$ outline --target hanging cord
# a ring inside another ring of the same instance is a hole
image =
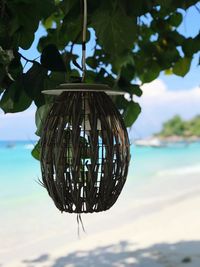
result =
[[[78,230],[77,228],[78,232],[78,237],[80,240],[80,223],[82,228],[82,229],[84,233],[86,233],[82,219],[80,214],[77,214],[77,218]]]
[[[86,68],[86,40],[87,24],[87,0],[83,0],[84,4],[83,9],[83,34],[82,39],[83,37],[82,42],[82,82],[86,81],[85,80]]]
[[[86,68],[86,41],[87,23],[87,0],[83,0],[83,24],[82,41],[82,60],[81,64],[82,70],[82,80],[81,78],[82,84],[85,80]],[[78,233],[78,235],[79,239],[80,237],[80,225],[81,223],[82,231],[86,233],[82,219],[80,214],[77,214]]]

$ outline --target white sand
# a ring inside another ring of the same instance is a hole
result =
[[[145,186],[141,186],[136,189],[133,188],[133,194],[132,198],[126,199],[126,188],[117,204],[109,211],[95,215],[83,216],[84,223],[87,231],[87,235],[81,232],[81,239],[78,241],[77,232],[77,225],[74,216],[68,215],[59,215],[52,205],[44,212],[45,205],[38,203],[41,206],[30,213],[27,210],[26,220],[23,225],[21,219],[16,220],[13,226],[15,228],[8,234],[5,229],[5,234],[1,240],[0,255],[0,267],[65,267],[106,267],[110,266],[119,267],[127,266],[142,267],[157,267],[161,266],[170,267],[177,267],[181,266],[200,267],[200,218],[199,214],[200,206],[200,173],[190,175],[188,174],[184,176],[182,174],[168,177],[164,176],[151,181]],[[8,223],[7,230],[11,230],[11,224]]]

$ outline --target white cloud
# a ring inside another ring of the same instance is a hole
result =
[[[26,118],[34,116],[35,112],[35,110],[31,109],[29,109],[23,112],[15,113],[8,113],[4,114],[0,109],[0,120],[2,120],[7,119],[5,120],[20,118]]]
[[[174,104],[174,102],[183,104],[184,103],[189,104],[196,103],[200,101],[200,88],[195,88],[188,90],[182,90],[184,89],[176,90],[168,90],[168,89],[162,80],[156,80],[151,83],[143,85],[142,88],[143,92],[143,96],[142,101],[146,101],[145,104],[149,103],[151,104],[156,101],[157,104],[170,103]]]
[[[185,119],[189,119],[194,116],[200,113],[200,88],[197,87],[195,88],[184,90],[185,89],[173,90],[169,90],[166,86],[162,80],[157,79],[151,83],[142,86],[143,94],[141,98],[137,98],[137,101],[141,104],[142,108],[142,113],[133,127],[133,135],[135,129],[135,137],[141,137],[139,136],[149,135],[160,130],[163,122],[169,119],[175,115],[179,115]]]

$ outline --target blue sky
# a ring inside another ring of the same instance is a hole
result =
[[[135,124],[133,126],[131,130],[131,138],[138,138],[150,135],[160,130],[163,122],[172,117],[173,115],[178,114],[182,116],[183,118],[188,119],[200,113],[200,69],[198,66],[200,52],[194,57],[190,71],[184,78],[173,75],[168,76],[162,73],[160,75],[158,79],[151,83],[143,86],[144,93],[141,99],[136,99],[141,105],[143,109],[142,113]],[[16,114],[10,114],[4,115],[2,111],[0,111],[0,140],[29,140],[36,139],[34,133],[36,129],[34,115],[35,111],[35,107],[32,105],[27,111]],[[194,6],[188,10],[184,15],[184,20],[182,24],[179,28],[179,31],[187,37],[197,35],[200,29],[200,14]],[[35,34],[35,41],[31,49],[22,52],[23,55],[30,59],[36,58],[39,54],[36,49],[36,45],[39,37],[44,34],[44,30],[40,27],[39,31]],[[87,47],[87,55],[89,55],[89,51],[91,46]],[[80,54],[80,50],[78,47],[77,50]]]

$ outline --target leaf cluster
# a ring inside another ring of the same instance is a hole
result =
[[[185,37],[178,32],[177,28],[182,22],[188,8],[198,4],[197,0],[180,1],[162,0],[151,1],[147,0],[134,1],[130,0],[104,0],[98,1],[88,0],[88,21],[87,42],[93,43],[92,56],[87,58],[87,66],[86,83],[105,83],[115,90],[124,90],[130,95],[128,100],[121,96],[113,98],[118,108],[123,114],[127,127],[131,126],[137,118],[141,110],[139,104],[135,102],[135,96],[139,97],[143,94],[137,81],[141,84],[149,82],[157,78],[161,71],[178,75],[183,77],[189,71],[193,55],[199,51],[200,34],[192,38]],[[0,92],[1,96],[0,107],[6,112],[19,112],[28,108],[33,101],[38,109],[36,116],[37,134],[40,135],[42,122],[52,100],[52,98],[45,98],[41,92],[46,89],[51,89],[63,82],[80,82],[80,67],[76,46],[82,43],[82,15],[83,7],[78,0],[1,0],[0,5]],[[46,29],[46,34],[39,39],[37,46],[41,56],[40,60],[33,60],[27,59],[19,53],[19,49],[29,49],[33,43],[35,33],[40,25]],[[30,68],[26,73],[22,66],[22,59],[32,64]]]

